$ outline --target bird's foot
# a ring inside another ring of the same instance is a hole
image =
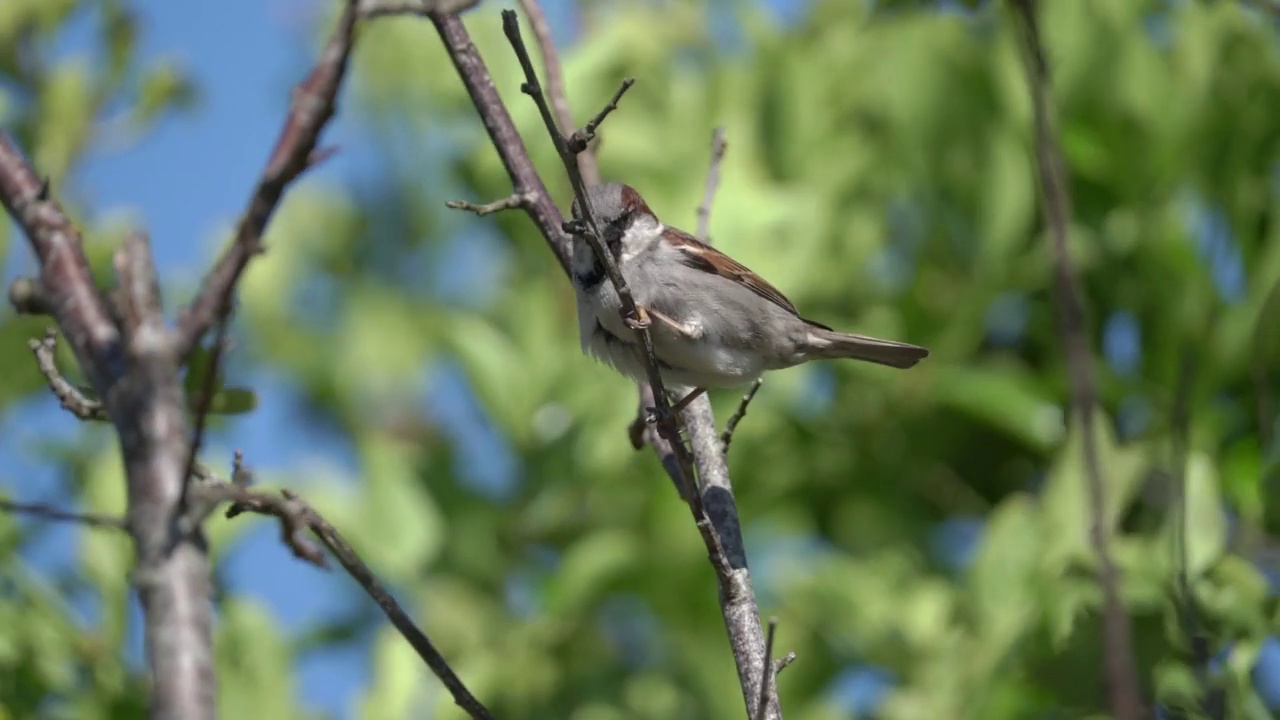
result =
[[[651,321],[648,310],[642,305],[636,304],[634,315],[628,315],[625,319],[626,324],[634,330],[642,330],[650,327]]]

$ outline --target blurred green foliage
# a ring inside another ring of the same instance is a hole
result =
[[[731,48],[712,42],[705,8],[695,3],[583,4],[583,37],[563,54],[573,107],[585,119],[628,74],[640,80],[603,128],[603,174],[633,184],[667,222],[692,229],[714,125],[725,125],[730,143],[710,228],[718,245],[780,286],[809,316],[833,326],[926,344],[935,354],[911,373],[837,363],[773,374],[738,432],[730,460],[763,613],[779,617],[778,647],[800,658],[778,680],[786,716],[810,720],[849,716],[832,685],[848,667],[869,662],[898,681],[877,711],[882,719],[1092,717],[1105,715],[1098,606],[1079,438],[1071,418],[1030,143],[1031,116],[1017,39],[999,3],[866,3],[820,0],[791,28],[752,8],[734,10],[741,32]],[[469,686],[503,718],[737,718],[744,714],[704,549],[652,455],[632,453],[623,433],[635,410],[634,388],[579,354],[570,287],[529,221],[516,212],[481,219],[443,209],[452,196],[482,201],[507,195],[511,187],[429,23],[399,18],[365,28],[341,115],[378,149],[377,182],[295,189],[269,231],[270,253],[250,266],[237,325],[243,356],[294,384],[310,418],[344,437],[358,457],[356,485],[302,470],[271,479],[306,492],[401,595]],[[1174,709],[1194,705],[1200,682],[1224,693],[1232,717],[1269,717],[1250,677],[1264,640],[1277,630],[1277,605],[1264,571],[1280,521],[1276,484],[1280,242],[1277,236],[1280,46],[1274,21],[1234,2],[1048,0],[1043,19],[1075,209],[1070,243],[1087,296],[1102,404],[1097,414],[1113,544],[1147,695]],[[15,555],[27,537],[9,517],[0,519],[0,717],[136,717],[144,697],[140,680],[121,668],[129,544],[98,533],[82,545],[81,578],[104,603],[100,624],[77,625],[53,588]],[[106,101],[124,99],[135,134],[194,95],[176,67],[133,63],[134,19],[120,3],[102,0],[104,58],[55,58],[41,52],[78,3],[8,0],[0,6],[0,113],[53,178],[65,177],[96,134]],[[291,643],[249,593],[218,600],[222,714],[302,717],[292,662],[326,643]],[[477,488],[448,434],[422,408],[421,395],[450,374],[455,369],[517,463],[517,483],[505,493]],[[361,718],[461,716],[392,629],[378,626]],[[545,180],[563,206],[569,193],[490,6],[466,20]],[[78,480],[83,507],[119,512],[124,495],[114,452],[50,449]],[[0,325],[0,406],[43,390],[23,343],[40,325],[6,315]],[[1202,681],[1173,598],[1183,568],[1214,663]],[[483,263],[445,260],[484,231],[495,234]],[[938,530],[968,521],[983,528],[971,552]],[[89,222],[90,244],[100,262],[119,232]],[[1176,552],[1178,479],[1186,479],[1185,553]],[[1177,388],[1187,387],[1186,457],[1178,453]],[[216,555],[237,541],[237,526],[213,521]],[[722,419],[738,399],[723,391],[713,396]],[[250,401],[229,388],[231,409],[250,410]]]

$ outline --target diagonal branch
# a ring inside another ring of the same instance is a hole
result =
[[[582,214],[580,231],[604,266],[607,275],[619,296],[623,318],[634,328],[643,350],[642,356],[649,384],[654,388],[658,432],[670,443],[676,456],[681,475],[680,486],[691,502],[697,502],[690,459],[680,440],[679,429],[669,403],[658,367],[651,336],[647,327],[639,326],[640,315],[632,294],[612,254],[604,247],[597,217],[588,197],[585,184],[576,164],[576,154],[586,147],[586,139],[573,145],[572,140],[593,137],[597,127],[616,106],[619,99],[634,81],[626,79],[611,101],[588,125],[586,131],[577,131],[567,139],[558,127],[542,90],[520,31],[518,19],[514,11],[504,10],[502,14],[504,31],[523,69],[526,78],[520,89],[534,100],[572,185],[576,203]]]
[[[359,14],[357,0],[347,0],[335,30],[310,73],[296,88],[278,139],[237,226],[233,242],[206,277],[196,298],[180,319],[177,331],[177,355],[185,359],[196,349],[205,333],[216,323],[217,327],[210,357],[195,410],[195,425],[184,477],[189,478],[201,445],[209,411],[216,390],[236,286],[250,259],[263,251],[262,240],[267,226],[287,187],[305,171],[327,158],[330,153],[316,150],[320,134],[335,112],[337,98],[354,43],[355,27]]]
[[[738,407],[728,420],[721,436],[721,441],[723,448],[723,452],[727,455],[738,425],[745,418],[750,404],[758,392],[762,384],[762,379],[757,378],[741,399]]]
[[[711,210],[719,185],[720,168],[727,146],[724,127],[717,127],[713,130],[711,144],[711,153],[703,199],[697,211],[697,237],[704,242],[709,242],[709,226]]]
[[[559,127],[570,128],[575,126],[566,91],[563,73],[548,21],[538,0],[520,0],[520,5],[530,24],[543,59],[543,73],[546,79],[547,90]],[[577,158],[578,166],[584,180],[589,187],[599,185],[601,181],[598,165],[594,153],[588,151],[580,153]]]
[[[0,200],[26,235],[39,261],[41,270],[39,287],[48,306],[90,380],[96,386],[105,386],[115,379],[121,359],[120,334],[111,318],[105,300],[95,287],[83,249],[79,233],[50,194],[48,181],[39,177],[19,148],[7,134],[0,132]]]
[[[1079,415],[1091,522],[1090,537],[1099,565],[1099,578],[1103,594],[1103,608],[1105,667],[1111,713],[1119,720],[1138,720],[1144,713],[1134,661],[1131,623],[1119,595],[1120,574],[1110,553],[1108,528],[1104,524],[1107,516],[1105,486],[1096,445],[1094,414],[1096,399],[1091,352],[1085,329],[1082,294],[1067,247],[1067,238],[1071,212],[1068,181],[1054,131],[1049,100],[1050,80],[1033,0],[1014,0],[1015,14],[1023,34],[1029,86],[1034,111],[1036,155],[1042,194],[1049,226],[1054,262],[1055,292],[1074,408]]]
[[[125,520],[120,517],[102,514],[71,511],[42,503],[26,503],[0,498],[0,511],[16,514],[26,515],[45,520],[76,523],[91,527],[126,530],[127,526]]]
[[[32,339],[28,341],[28,346],[34,353],[38,368],[46,380],[52,393],[57,397],[63,407],[80,420],[91,421],[106,421],[108,418],[101,402],[86,396],[60,373],[55,363],[55,351],[57,339],[56,329],[49,327],[42,339]]]
[[[513,194],[533,198],[523,208],[545,239],[564,272],[568,273],[571,240],[563,230],[563,217],[536,170],[510,115],[497,91],[484,61],[461,20],[454,12],[435,8],[427,11],[427,16],[431,20],[467,91],[513,185]]]
[[[460,19],[451,13],[437,10],[426,13],[436,28],[512,182],[515,194],[531,196],[532,201],[523,207],[541,232],[567,274],[570,240],[562,229],[562,216],[547,192],[480,55]],[[724,546],[699,494],[691,493],[690,503],[697,527],[707,549],[721,590],[722,609],[743,688],[745,707],[752,708],[758,695],[765,643],[739,540],[735,553]],[[688,454],[676,433],[672,443],[659,436],[653,444],[672,479],[693,476],[678,458]],[[712,490],[713,498],[731,501],[732,495],[721,488]],[[652,407],[665,403],[665,393],[653,394]],[[769,718],[781,717],[775,702],[770,704]],[[536,78],[526,54],[525,74]],[[563,144],[563,137],[557,129],[551,134]],[[587,225],[595,220],[587,208]],[[516,25],[515,41],[522,45]],[[575,196],[583,194],[575,186]],[[713,455],[719,456],[718,446]]]
[[[275,145],[237,226],[233,242],[206,277],[194,302],[183,314],[179,322],[178,355],[187,358],[214,323],[224,321],[229,311],[235,288],[249,260],[262,251],[262,236],[288,185],[304,172],[327,157],[327,153],[316,153],[319,136],[335,112],[337,95],[344,77],[353,44],[358,13],[356,0],[347,0],[334,32],[313,69],[294,91],[289,111]]]
[[[273,516],[281,520],[282,540],[297,556],[320,567],[325,567],[324,556],[301,536],[308,530],[330,551],[348,573],[378,605],[392,624],[409,643],[451,694],[456,704],[475,720],[493,720],[493,715],[469,690],[427,636],[382,584],[373,572],[339,532],[305,501],[289,490],[282,490],[279,496],[248,489],[246,477],[230,483],[221,480],[199,465],[202,482],[193,484],[193,490],[210,509],[226,502],[234,503],[225,513],[229,519],[246,512]]]

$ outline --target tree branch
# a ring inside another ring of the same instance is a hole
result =
[[[124,519],[116,516],[94,513],[84,513],[66,510],[43,503],[25,503],[0,498],[0,511],[31,516],[45,520],[69,522],[80,524],[92,527],[126,530],[127,526]]]
[[[261,252],[263,234],[287,187],[305,171],[324,159],[329,153],[315,153],[320,133],[336,111],[336,98],[344,76],[354,42],[355,26],[359,14],[356,0],[347,0],[335,30],[310,73],[296,88],[282,130],[237,226],[233,242],[206,277],[196,298],[179,320],[178,355],[187,358],[215,322],[225,322],[237,282],[250,259]]]
[[[10,285],[8,292],[9,300],[15,312],[19,314],[40,316],[52,314],[52,305],[37,280],[25,277],[17,277]]]
[[[466,210],[480,216],[486,215],[510,209],[525,208],[534,202],[533,198],[529,195],[513,194],[507,197],[485,204],[476,204],[466,201],[446,201],[446,206],[452,209]]]
[[[262,239],[271,218],[289,185],[305,171],[326,159],[332,153],[315,150],[321,133],[335,113],[337,98],[354,43],[359,2],[347,0],[335,29],[311,72],[295,89],[282,129],[236,229],[234,240],[206,277],[196,298],[180,319],[177,331],[177,356],[185,359],[197,348],[203,336],[216,321],[217,326],[211,352],[195,410],[195,424],[183,478],[189,479],[202,443],[208,415],[217,386],[235,290],[250,259],[263,251]]]
[[[171,344],[162,330],[162,321],[149,301],[138,304],[124,329],[116,325],[106,301],[94,285],[78,233],[13,141],[0,133],[0,199],[24,231],[41,264],[41,285],[58,325],[117,430],[128,481],[128,525],[137,554],[133,578],[144,612],[144,636],[153,683],[152,716],[167,718],[212,719],[215,714],[208,559],[201,533],[176,534],[172,525],[181,484],[182,461],[186,452],[186,417]],[[125,272],[121,285],[138,289],[135,300],[149,300],[149,292],[135,283],[154,284],[154,277],[144,277],[151,264],[145,241],[136,238],[121,249]],[[49,373],[43,348],[33,347],[47,377]],[[64,401],[75,396],[55,387]]]
[[[293,111],[237,233],[236,241],[209,276],[200,294],[173,334],[165,331],[150,248],[142,235],[130,236],[114,257],[119,285],[117,314],[95,286],[76,230],[13,141],[0,133],[0,199],[25,232],[41,266],[39,289],[118,434],[128,482],[127,526],[135,544],[136,562],[133,578],[144,612],[146,650],[153,682],[151,716],[160,718],[211,719],[216,716],[209,569],[204,537],[198,524],[180,524],[184,484],[194,451],[188,440],[186,408],[178,374],[178,365],[215,321],[224,321],[234,285],[249,257],[259,250],[261,234],[286,184],[312,163],[311,152],[321,125],[333,111],[332,99],[349,51],[355,15],[354,0],[346,6],[341,26],[320,64],[295,98]],[[98,412],[70,387],[57,383],[49,339],[32,347],[45,375],[63,403],[83,416],[96,417]]]
[[[45,377],[51,391],[60,402],[62,407],[79,419],[87,421],[108,421],[107,414],[100,401],[88,398],[78,389],[63,377],[56,366],[55,353],[57,337],[56,330],[51,327],[46,330],[43,340],[32,339],[28,341],[28,346],[34,353],[39,370]]]
[[[768,623],[765,650],[765,662],[760,684],[760,692],[754,716],[757,720],[764,720],[767,716],[767,708],[770,695],[769,691],[775,670],[771,661],[777,625],[777,617],[771,617]]]
[[[282,490],[279,497],[245,488],[248,479],[230,483],[219,480],[202,467],[202,482],[193,485],[193,492],[201,494],[215,505],[230,501],[235,502],[225,513],[229,519],[246,512],[275,516],[281,521],[282,539],[297,556],[321,567],[325,566],[323,555],[301,536],[308,529],[333,555],[348,573],[378,605],[391,623],[409,643],[451,694],[456,704],[475,720],[493,720],[493,715],[468,689],[426,635],[377,578],[375,574],[337,530],[305,501],[289,490]]]
[[[736,411],[731,415],[721,436],[721,440],[724,454],[727,456],[733,437],[738,425],[746,415],[750,404],[758,392],[762,384],[762,379],[757,379],[743,396]]]
[[[181,522],[195,527],[221,505],[232,503],[225,516],[233,518],[246,512],[278,518],[280,523],[283,543],[299,558],[320,568],[327,568],[326,556],[304,536],[309,531],[324,544],[377,604],[454,697],[455,702],[475,720],[492,720],[493,716],[469,691],[439,652],[336,529],[306,502],[287,489],[276,495],[249,489],[249,473],[241,468],[241,457],[237,452],[232,482],[224,481],[202,464],[197,463],[195,473],[200,482],[193,484],[186,513]],[[120,530],[129,529],[124,518],[102,514],[74,512],[39,503],[23,503],[0,498],[0,511],[28,515],[44,520],[72,522],[88,526]]]
[[[680,468],[682,488],[687,488],[685,496],[692,501],[696,496],[690,461],[680,440],[679,430],[666,395],[648,328],[639,325],[640,315],[630,290],[612,254],[604,247],[598,221],[575,161],[576,154],[586,147],[586,140],[574,146],[572,140],[580,137],[590,139],[601,122],[616,106],[619,99],[634,81],[629,78],[625,80],[609,104],[589,123],[585,131],[574,131],[572,138],[566,138],[557,126],[534,69],[520,31],[518,19],[514,11],[504,10],[502,14],[504,31],[524,71],[526,80],[521,87],[522,92],[531,97],[537,107],[573,187],[576,203],[581,212],[581,234],[590,243],[595,254],[601,260],[606,272],[620,299],[622,317],[634,328],[643,350],[642,357],[649,383],[654,389],[658,432],[671,444]]]
[[[703,200],[697,211],[697,237],[704,242],[709,242],[709,226],[711,210],[719,185],[720,167],[727,148],[725,129],[717,126],[712,132],[711,147],[711,153]]]
[[[520,5],[530,24],[543,59],[543,73],[546,79],[547,91],[560,127],[565,128],[575,127],[572,112],[569,104],[561,65],[552,37],[550,26],[538,0],[520,0]],[[577,161],[580,173],[588,187],[599,185],[601,181],[598,165],[594,153],[585,151],[578,154]]]
[[[427,11],[427,15],[437,30],[446,51],[450,57],[512,182],[514,194],[534,198],[523,208],[542,234],[563,270],[567,275],[571,250],[570,238],[563,231],[563,217],[545,187],[530,158],[512,119],[496,89],[485,64],[461,20],[455,13],[434,8]]]
[[[1049,226],[1054,264],[1055,293],[1074,406],[1080,418],[1088,501],[1091,520],[1090,537],[1099,565],[1099,578],[1104,598],[1103,609],[1105,668],[1111,711],[1118,720],[1138,720],[1144,713],[1134,661],[1131,623],[1119,595],[1119,571],[1110,554],[1106,507],[1105,486],[1097,450],[1094,423],[1095,394],[1091,353],[1085,329],[1082,295],[1067,247],[1067,237],[1071,214],[1068,181],[1052,124],[1049,96],[1050,80],[1033,0],[1014,0],[1015,13],[1023,33],[1030,95],[1033,104],[1035,128],[1035,148],[1041,188]]]
[[[538,175],[483,62],[461,21],[451,13],[429,10],[428,17],[432,20],[512,181],[516,194],[529,194],[535,199],[525,208],[541,232],[567,274],[570,242],[562,227],[562,217]],[[716,486],[709,488],[726,526],[731,522],[737,542],[737,556],[722,545],[715,522],[705,506],[703,494],[695,492],[687,499],[720,585],[721,604],[742,686],[745,708],[753,708],[759,695],[759,680],[763,675],[764,637],[747,573],[731,493],[725,493],[728,476],[724,471]],[[677,433],[658,434],[654,446],[672,479],[692,476],[678,459],[687,453]],[[559,132],[543,99],[539,107],[564,159],[563,137]],[[723,465],[713,421],[709,421],[709,437],[715,440],[708,466]],[[534,83],[525,82],[528,91],[540,89],[526,52],[522,65],[527,79],[533,75]],[[572,163],[566,163],[577,196],[582,197],[581,182]],[[710,416],[710,407],[705,398],[692,403],[685,416],[701,408]],[[583,202],[586,230],[593,230],[594,212]],[[654,408],[666,403],[665,393],[651,393]],[[518,38],[518,25],[513,17],[503,22],[514,24],[513,47],[524,42]],[[770,704],[768,718],[781,718],[776,700]],[[537,101],[542,93],[529,92]],[[616,266],[609,277],[616,277]],[[695,446],[695,457],[702,453]]]

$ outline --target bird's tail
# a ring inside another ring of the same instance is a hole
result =
[[[879,339],[859,334],[845,333],[816,326],[811,329],[809,340],[810,351],[817,357],[831,359],[851,358],[897,368],[910,368],[930,354],[926,348],[906,343]]]

